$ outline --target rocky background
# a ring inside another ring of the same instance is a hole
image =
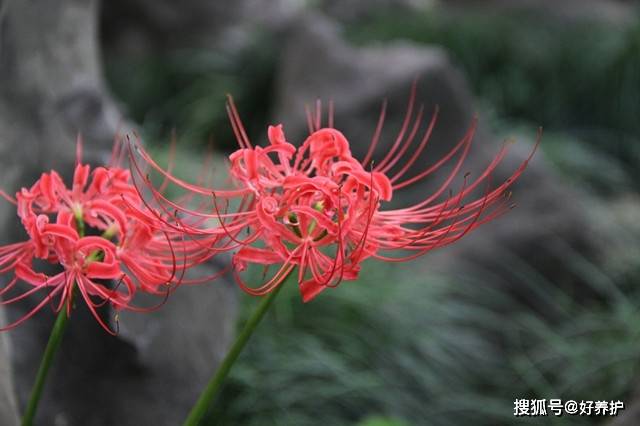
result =
[[[71,165],[75,135],[83,133],[91,160],[99,163],[116,132],[137,128],[151,148],[162,158],[172,129],[177,129],[181,173],[187,176],[201,163],[202,153],[210,139],[221,156],[235,147],[224,111],[224,96],[231,92],[255,144],[266,141],[266,125],[283,122],[289,141],[301,141],[305,134],[304,105],[319,99],[335,101],[336,123],[360,153],[367,149],[383,99],[389,100],[383,141],[392,141],[400,125],[413,79],[419,77],[418,96],[429,115],[437,104],[441,112],[424,162],[428,164],[461,138],[477,113],[481,123],[466,170],[477,174],[506,139],[518,139],[494,180],[506,177],[531,150],[538,126],[545,127],[541,148],[513,192],[518,208],[458,243],[409,264],[387,265],[370,261],[358,282],[348,282],[303,306],[295,289],[283,289],[275,308],[243,356],[210,419],[210,425],[354,425],[365,426],[518,424],[512,401],[522,398],[626,401],[626,408],[618,418],[567,416],[553,420],[558,424],[637,424],[640,402],[635,403],[640,352],[640,294],[638,165],[640,157],[640,28],[634,2],[606,0],[554,2],[395,0],[358,1],[244,0],[237,2],[117,0],[107,2],[62,0],[0,3],[0,179],[8,192],[30,183],[40,170]],[[156,314],[121,318],[122,333],[116,340],[104,335],[80,310],[74,317],[41,406],[39,421],[44,425],[177,425],[225,350],[236,324],[255,301],[222,283],[183,290]],[[0,338],[0,424],[14,425],[26,398],[53,318],[46,312]],[[423,198],[438,178],[401,193],[403,203]],[[10,209],[4,206],[5,236],[15,234]],[[0,312],[12,319],[25,306]],[[547,424],[550,419],[541,417],[526,423]]]

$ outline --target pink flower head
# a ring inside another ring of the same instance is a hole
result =
[[[159,216],[147,209],[132,181],[130,171],[119,166],[123,153],[118,142],[115,146],[111,166],[94,168],[80,163],[80,144],[71,188],[67,187],[57,171],[45,173],[29,188],[22,188],[13,199],[2,192],[4,197],[16,205],[18,215],[29,238],[25,241],[0,247],[0,273],[13,272],[13,277],[0,292],[6,299],[1,304],[9,304],[34,295],[40,295],[41,299],[31,311],[3,329],[9,329],[25,321],[46,305],[51,304],[56,313],[65,306],[69,315],[75,293],[81,296],[96,319],[105,330],[113,333],[95,309],[107,303],[116,309],[149,310],[131,305],[137,290],[166,297],[175,286],[180,283],[182,270],[202,254],[208,252],[185,242],[183,235],[161,229]],[[53,274],[38,271],[42,262],[60,266],[61,272]],[[19,283],[26,284],[27,289],[20,291]],[[181,254],[182,259],[176,259],[176,253]]]
[[[436,121],[437,111],[419,137],[423,108],[414,116],[415,90],[414,86],[405,119],[397,137],[384,157],[375,163],[371,160],[380,139],[385,113],[384,106],[368,152],[362,161],[353,157],[347,137],[333,126],[333,113],[330,107],[328,127],[321,127],[321,104],[317,105],[315,116],[307,111],[310,135],[298,147],[287,141],[282,125],[270,126],[267,131],[268,143],[266,147],[251,145],[231,99],[228,104],[229,117],[240,148],[229,156],[229,174],[236,188],[220,190],[187,183],[164,170],[141,149],[137,151],[144,161],[178,187],[193,196],[214,198],[211,206],[203,202],[198,210],[178,205],[156,194],[155,200],[192,221],[178,221],[182,229],[191,236],[208,242],[220,251],[221,240],[225,249],[234,250],[233,263],[236,280],[242,289],[253,295],[263,295],[275,289],[295,268],[303,301],[309,301],[328,287],[333,287],[345,280],[357,280],[363,259],[375,258],[394,262],[416,258],[433,249],[453,243],[472,230],[504,213],[510,206],[508,189],[524,170],[531,156],[504,182],[491,189],[487,185],[489,177],[508,152],[506,143],[482,173],[471,181],[466,174],[460,188],[454,194],[450,188],[455,178],[459,175],[470,148],[476,126],[475,121],[461,140],[443,157],[425,169],[407,177],[425,149]],[[440,186],[418,203],[402,208],[384,209],[384,203],[392,200],[397,191],[424,179],[446,165],[450,163],[451,169]],[[264,268],[264,282],[256,287],[249,286],[239,274],[252,264]],[[218,226],[204,227],[205,219],[218,218]],[[266,273],[272,266],[276,272],[270,275]]]

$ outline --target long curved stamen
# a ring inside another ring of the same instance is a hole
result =
[[[477,124],[477,119],[474,119],[470,128],[458,144],[446,155],[432,166],[417,175],[407,179],[400,183],[393,184],[393,189],[396,190],[403,188],[409,185],[413,184],[429,175],[438,169],[450,159],[463,147],[464,148],[459,160],[454,169],[450,174],[447,183],[444,187],[448,186],[448,182],[452,180],[458,172],[468,153],[471,145]],[[437,198],[439,195],[430,197],[432,199]]]
[[[409,125],[413,112],[415,102],[417,87],[417,81],[414,81],[408,103],[407,108],[403,122],[400,130],[397,136],[395,141],[387,154],[378,164],[374,171],[378,171],[386,165],[394,156],[396,151],[401,144],[405,134],[408,129]]]
[[[368,150],[362,162],[364,168],[368,167],[371,160],[376,147],[377,147],[381,134],[386,114],[387,102],[386,98],[383,102],[381,110],[375,130]]]
[[[416,162],[420,155],[426,147],[430,138],[439,114],[439,108],[437,105],[436,107],[426,131],[417,148],[414,152],[410,158],[396,174],[389,180],[393,183],[403,176],[415,162]]]
[[[231,95],[227,95],[227,102],[226,107],[233,129],[240,146],[246,149],[251,149],[251,144],[248,137],[238,113],[235,104]]]
[[[409,134],[400,149],[398,153],[384,166],[380,166],[378,171],[385,174],[400,160],[411,145],[419,129],[422,122],[422,117],[424,113],[424,105],[421,105],[416,116],[413,126]]]

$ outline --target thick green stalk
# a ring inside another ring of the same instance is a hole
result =
[[[197,426],[205,415],[217,395],[236,360],[263,317],[268,310],[279,291],[292,277],[296,279],[296,273],[290,273],[288,277],[278,287],[262,298],[262,299],[236,338],[232,346],[220,365],[214,375],[210,380],[183,424],[183,426]]]
[[[68,322],[67,310],[64,306],[58,314],[51,333],[42,359],[37,373],[36,380],[32,389],[29,401],[22,420],[22,426],[31,426],[34,420],[38,404],[41,397],[47,375],[52,363],[53,358],[59,346]]]

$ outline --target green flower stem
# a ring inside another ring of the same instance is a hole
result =
[[[63,307],[58,314],[50,336],[42,359],[38,370],[35,383],[32,389],[28,404],[25,411],[22,421],[22,426],[32,426],[38,405],[40,400],[47,375],[52,363],[53,358],[59,346],[68,322],[68,319],[66,307]]]
[[[53,360],[53,358],[59,347],[68,322],[67,309],[72,307],[73,297],[70,297],[58,313],[40,364],[25,412],[22,419],[22,426],[31,426],[34,420],[39,402],[41,398],[45,382]],[[82,211],[75,208],[74,213],[79,236],[84,238],[85,230],[85,226],[82,217]],[[69,294],[73,296],[75,289],[75,282]]]
[[[285,281],[268,294],[264,296],[254,311],[241,330],[229,351],[218,368],[215,374],[210,380],[183,424],[183,426],[197,426],[205,415],[221,388],[232,367],[249,339],[262,319],[280,290],[292,278],[297,276],[291,271]]]

